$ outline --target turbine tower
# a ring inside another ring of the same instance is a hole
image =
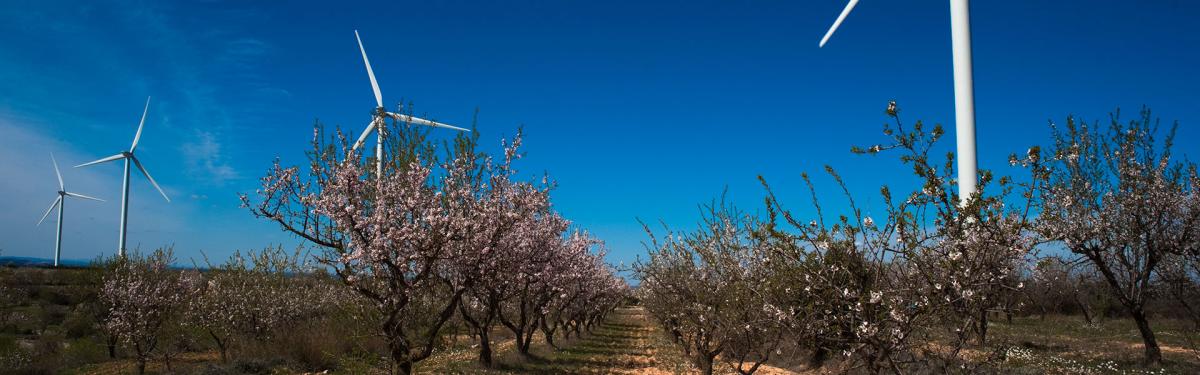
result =
[[[969,0],[950,0],[954,88],[955,96],[956,138],[958,154],[958,180],[960,205],[965,204],[976,191],[977,169],[974,96],[969,6]],[[834,23],[818,44],[822,48],[858,2],[858,0],[850,0]]]
[[[381,92],[357,30],[354,30],[373,90],[377,105],[370,123],[354,144],[351,150],[357,150],[374,130],[377,136],[377,143],[375,152],[377,168],[376,167],[377,176],[382,176],[383,170],[383,146],[386,128],[385,118],[390,118],[407,123],[414,123],[427,126],[445,128],[469,132],[470,130],[445,124],[398,113],[388,112],[383,105]]]
[[[124,159],[124,170],[122,192],[122,202],[120,224],[118,256],[124,257],[126,248],[126,241],[128,210],[128,202],[130,171],[130,162],[136,167],[158,191],[167,202],[171,202],[169,198],[161,188],[150,175],[134,154],[141,135],[148,110],[148,106],[150,101],[150,97],[148,97],[133,143],[128,151],[123,151],[114,155],[90,162],[75,166],[76,168],[117,160]]]
[[[58,197],[54,200],[52,204],[38,222],[37,227],[41,224],[56,207],[58,208],[57,225],[53,266],[58,267],[61,254],[62,230],[65,200],[67,196],[98,201],[103,202],[103,200],[85,195],[65,191],[64,183],[56,161],[51,153],[52,160],[59,185],[59,189],[57,192]]]

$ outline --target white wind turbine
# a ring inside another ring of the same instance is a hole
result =
[[[103,200],[85,195],[65,191],[64,183],[56,161],[51,153],[51,158],[59,185],[58,196],[38,222],[37,227],[41,224],[56,207],[58,208],[57,224],[54,259],[53,267],[58,267],[61,253],[62,231],[65,199],[68,196],[104,202]]]
[[[960,204],[964,204],[976,191],[977,170],[974,97],[969,6],[969,0],[950,0],[953,65],[955,92],[956,139],[958,154],[958,182],[960,197]],[[822,48],[858,2],[858,0],[849,0],[849,2],[819,43]]]
[[[377,136],[377,143],[375,152],[377,168],[377,176],[382,176],[383,144],[386,129],[385,118],[390,118],[407,123],[414,123],[427,126],[445,128],[469,132],[470,130],[403,114],[388,112],[383,105],[381,92],[357,30],[355,30],[356,39],[360,48],[366,69],[372,85],[377,105],[371,121],[367,127],[354,144],[351,150],[357,150],[374,130]]]
[[[118,255],[122,257],[125,255],[128,211],[128,202],[130,171],[130,163],[132,162],[167,201],[170,202],[170,199],[142,165],[139,160],[135,157],[134,152],[139,142],[148,109],[150,98],[148,97],[138,129],[130,149],[108,157],[76,166],[75,168],[122,159],[125,159],[122,192],[122,203],[120,225]]]

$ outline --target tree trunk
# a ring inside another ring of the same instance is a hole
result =
[[[1084,316],[1086,322],[1089,326],[1094,324],[1094,318],[1091,311],[1089,305],[1080,301],[1080,308]]]
[[[522,357],[529,358],[530,356],[527,343],[525,342],[526,332],[526,327],[522,324],[515,324],[501,317],[500,319],[501,323],[511,331],[514,335],[515,346],[518,352]]]
[[[818,340],[814,346],[812,354],[809,358],[808,363],[809,369],[814,369],[821,368],[828,359],[829,355],[829,351],[823,347],[822,343]]]
[[[525,334],[523,346],[523,354],[528,358],[534,358],[530,351],[532,340],[536,332],[536,326],[530,326]]]
[[[479,328],[478,336],[480,344],[479,358],[480,363],[486,367],[491,368],[493,364],[492,355],[492,350],[490,344],[490,327]]]
[[[491,319],[494,309],[490,308],[485,313],[489,315],[483,319],[478,320],[472,317],[464,304],[458,304],[459,312],[465,322],[476,332],[475,336],[479,338],[480,347],[478,359],[481,364],[488,368],[492,367],[492,352],[490,344],[490,339]]]
[[[220,353],[221,363],[228,363],[227,350],[225,341],[221,340],[212,330],[208,330],[208,332],[213,339],[215,343],[218,347]]]
[[[552,348],[556,350],[560,349],[554,342],[554,332],[557,326],[556,324],[547,324],[544,318],[539,324],[541,332],[543,333],[546,343]]]
[[[1144,342],[1145,352],[1145,364],[1149,366],[1156,366],[1161,364],[1162,360],[1161,351],[1157,343],[1154,333],[1149,324],[1143,308],[1140,305],[1135,308],[1131,308],[1131,313],[1136,323]]]
[[[397,364],[397,375],[410,375],[412,372],[412,366],[413,366],[412,362],[406,362]]]
[[[410,356],[410,347],[403,335],[403,332],[397,333],[393,332],[388,342],[391,357],[396,367],[396,372],[401,375],[408,375],[411,373],[412,363]]]
[[[986,344],[987,333],[988,329],[988,315],[989,315],[987,310],[983,310],[980,315],[980,319],[978,323],[978,333],[979,343],[982,347],[982,345]]]
[[[711,354],[707,353],[702,350],[697,350],[697,365],[700,369],[703,375],[713,375],[713,363],[715,358],[717,354]]]
[[[514,334],[514,343],[517,350],[520,355],[524,357],[528,357],[528,348],[523,345],[524,329],[523,327],[519,328],[512,328],[511,330]]]
[[[769,355],[757,359],[753,361],[752,365],[747,369],[744,368],[746,361],[744,357],[740,359],[736,369],[737,372],[742,375],[753,375],[759,368],[759,367],[769,359]]]
[[[137,360],[137,374],[141,375],[145,374],[145,369],[149,354],[144,352],[140,344],[135,341],[134,344],[134,348],[137,355],[136,362]]]

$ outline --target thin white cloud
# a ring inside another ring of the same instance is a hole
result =
[[[4,255],[52,257],[56,218],[52,215],[40,226],[34,225],[54,199],[58,187],[50,157],[51,152],[58,161],[66,190],[101,198],[105,203],[75,199],[67,200],[63,231],[63,257],[67,259],[90,259],[99,254],[112,254],[116,247],[120,202],[121,166],[110,163],[84,168],[71,167],[101,156],[78,151],[71,143],[40,132],[45,124],[6,112],[0,114],[0,161],[0,175],[5,183],[0,184],[0,228],[4,229],[0,244]],[[184,226],[180,219],[191,207],[164,203],[145,180],[135,175],[131,184],[129,247],[140,244],[157,245],[169,243]],[[164,184],[168,194],[177,193]]]
[[[228,162],[222,152],[222,145],[218,143],[213,133],[197,130],[192,140],[183,144],[181,149],[190,172],[194,178],[210,182],[215,185],[220,185],[229,180],[238,178],[239,174]]]

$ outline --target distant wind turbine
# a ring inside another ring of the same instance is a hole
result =
[[[383,141],[385,137],[385,118],[390,118],[407,123],[414,123],[427,126],[445,128],[469,132],[470,130],[403,114],[388,112],[383,105],[381,92],[357,30],[355,30],[356,39],[360,48],[368,76],[371,82],[377,104],[372,120],[354,144],[351,150],[357,150],[374,130],[377,136],[377,143],[375,152],[377,168],[377,176],[382,176],[383,168]]]
[[[50,155],[52,160],[59,185],[58,195],[49,208],[37,223],[38,227],[57,206],[58,210],[54,260],[53,266],[58,268],[61,253],[62,233],[65,199],[67,196],[104,202],[103,200],[85,195],[65,191],[63,179],[53,154]]]
[[[122,192],[122,203],[120,224],[118,256],[124,257],[126,248],[126,235],[127,229],[129,182],[130,178],[130,161],[138,169],[159,192],[167,202],[171,202],[169,198],[161,188],[150,175],[134,154],[141,136],[148,109],[150,99],[148,96],[145,108],[134,139],[129,151],[123,151],[115,155],[79,165],[75,166],[77,168],[121,159],[125,159]]]
[[[969,0],[950,0],[953,65],[955,92],[956,136],[958,155],[958,182],[960,197],[960,204],[964,204],[976,192],[977,170],[972,54],[969,9]],[[858,2],[858,0],[850,0],[834,23],[818,44],[822,48]]]

